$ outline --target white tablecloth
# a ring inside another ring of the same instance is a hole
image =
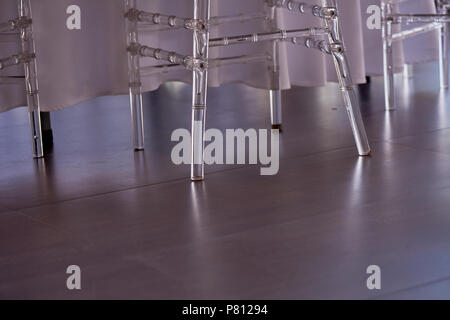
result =
[[[98,96],[127,93],[128,80],[124,20],[124,5],[122,0],[32,0],[33,20],[42,111],[51,111],[68,107]],[[366,23],[368,17],[367,8],[370,4],[379,5],[379,0],[338,0],[344,36],[355,83],[364,83],[366,74],[370,75],[381,74],[381,30],[368,30]],[[293,86],[318,86],[337,79],[331,57],[312,49],[285,43],[281,47],[281,68],[280,87],[285,90]],[[267,66],[260,64],[226,66],[211,70],[209,79],[211,87],[231,82],[242,82],[257,88],[271,88],[270,77]],[[406,62],[411,63],[435,59],[437,54],[437,38],[435,32],[406,42],[405,50],[396,50],[397,67],[404,63],[403,51],[407,53]],[[192,36],[189,30],[159,32],[141,37],[141,42],[148,45],[176,51],[187,55],[191,54]],[[138,0],[139,9],[192,18],[192,0]],[[212,16],[256,12],[264,10],[264,0],[212,0]],[[280,28],[301,28],[321,25],[321,20],[309,14],[292,13],[278,8],[276,25]],[[0,90],[0,112],[26,103],[23,85],[1,85]],[[211,49],[211,57],[270,52],[272,48],[268,42]],[[212,37],[257,32],[263,30],[264,22],[249,22],[212,28]],[[173,80],[191,82],[191,74],[185,70],[143,79],[144,91],[156,90],[162,82]],[[67,7],[74,4],[81,7],[81,30],[70,30],[66,29]],[[0,0],[0,22],[16,17],[16,0]],[[433,0],[411,0],[411,3],[402,4],[403,10],[433,10]],[[17,45],[0,43],[0,57],[19,51]],[[19,68],[15,70],[0,71],[0,75],[24,72]],[[152,59],[142,59],[142,66],[156,64]],[[321,0],[304,0],[319,5]]]

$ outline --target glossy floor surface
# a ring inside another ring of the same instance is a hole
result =
[[[189,167],[172,165],[170,155],[174,143],[169,140],[173,129],[190,127],[190,87],[180,84],[165,84],[159,91],[145,95],[146,151],[139,153],[131,151],[128,100],[126,96],[100,98],[70,109],[52,113],[55,148],[43,161],[33,161],[30,156],[26,109],[17,109],[0,115],[0,298],[64,298],[144,298],[148,299],[199,298],[213,299],[388,298],[450,298],[450,92],[440,92],[436,63],[415,66],[415,79],[397,81],[398,110],[387,113],[383,110],[382,78],[374,78],[371,84],[359,87],[362,111],[373,150],[372,157],[358,158],[344,107],[334,84],[321,88],[295,88],[283,93],[284,131],[281,137],[280,170],[277,176],[259,176],[259,166],[237,166],[218,165],[207,167],[206,182],[193,184],[188,179]],[[238,85],[210,89],[207,127],[212,128],[269,128],[268,92]],[[68,265],[80,265],[82,272],[80,291],[69,291],[66,287]],[[370,265],[381,266],[381,290],[368,291],[366,268]]]

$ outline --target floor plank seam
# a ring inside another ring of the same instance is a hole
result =
[[[397,137],[392,138],[387,140],[388,141],[393,141],[401,139],[417,137],[424,135],[435,133],[441,131],[448,130],[450,129],[450,125],[449,127],[441,128],[430,130],[424,131],[416,134],[408,135]]]
[[[373,299],[377,299],[390,296],[395,295],[399,293],[407,292],[412,290],[421,288],[436,284],[441,282],[445,282],[450,280],[450,275],[448,276],[426,282],[420,283],[406,288],[395,290],[391,292],[384,293],[377,296],[369,299],[369,300]]]
[[[415,147],[410,145],[404,144],[400,142],[396,142],[392,141],[391,144],[401,146],[413,150],[430,153],[432,154],[436,154],[444,156],[450,157],[450,154],[443,152],[438,151],[424,148]]]

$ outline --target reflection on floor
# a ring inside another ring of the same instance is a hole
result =
[[[284,131],[281,137],[280,171],[277,176],[259,176],[259,166],[212,166],[207,168],[207,181],[195,184],[188,182],[189,167],[172,165],[170,135],[175,128],[190,128],[190,88],[181,84],[168,84],[145,97],[146,151],[141,153],[132,152],[128,101],[126,96],[100,98],[51,115],[56,145],[43,161],[31,161],[26,111],[18,109],[0,115],[0,298],[226,298],[450,298],[450,127],[449,92],[440,93],[435,63],[416,66],[414,79],[397,83],[398,110],[386,114],[383,109],[382,78],[374,78],[371,84],[359,87],[363,114],[373,149],[372,158],[358,158],[343,105],[334,84],[324,88],[297,88],[283,92],[284,114]],[[229,85],[210,90],[207,126],[215,128],[269,128],[268,92],[237,85]],[[79,264],[82,271],[82,291],[69,291],[66,287],[66,267]],[[382,290],[369,291],[366,286],[366,267],[374,264],[382,268]]]

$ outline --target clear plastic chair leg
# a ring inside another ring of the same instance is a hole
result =
[[[280,72],[279,45],[279,41],[272,41],[272,50],[271,73],[271,82],[272,90],[269,91],[270,102],[271,120],[272,129],[277,129],[281,131],[282,123],[282,109],[280,85]],[[268,26],[270,31],[277,30],[276,19],[276,6],[269,8],[268,14],[270,18]]]
[[[194,61],[193,74],[192,120],[191,129],[192,140],[191,161],[191,181],[200,181],[204,180],[204,149],[206,113],[207,88],[208,78],[208,72],[207,68],[209,47],[209,39],[208,22],[210,18],[210,0],[194,0],[194,18],[199,20],[205,22],[204,27],[198,27],[194,30],[193,39],[193,57]]]
[[[42,138],[41,122],[40,113],[37,109],[33,111],[29,111],[28,114],[29,116],[30,130],[32,142],[32,149],[33,157],[36,158],[41,158],[44,156]]]
[[[39,90],[37,76],[37,70],[35,54],[35,45],[33,35],[33,30],[32,23],[28,23],[23,25],[20,32],[22,48],[22,53],[24,57],[25,84],[27,93],[27,99],[29,119],[32,144],[32,152],[34,158],[42,158],[44,155],[43,148],[41,122],[40,113]],[[20,17],[25,17],[32,19],[31,5],[30,0],[18,0],[18,11]]]
[[[141,87],[130,87],[129,92],[130,105],[133,137],[133,146],[136,151],[144,150],[144,131],[142,99]]]
[[[34,158],[41,158],[44,156],[42,136],[42,131],[40,111],[39,101],[39,97],[37,85],[37,80],[35,76],[30,76],[31,74],[35,74],[35,63],[33,58],[33,61],[27,62],[25,64],[26,76],[27,98],[28,108],[28,113],[32,145],[32,153]]]
[[[349,78],[347,57],[345,53],[332,53],[335,61],[336,69],[338,76],[341,80],[340,83],[340,87],[344,102],[347,111],[354,137],[359,155],[364,156],[370,155],[371,151],[360,111],[359,102],[354,89],[351,78]]]
[[[359,102],[356,95],[352,80],[342,35],[340,30],[339,19],[336,2],[335,0],[323,0],[324,5],[330,9],[327,13],[326,20],[327,25],[330,31],[329,36],[331,51],[335,65],[339,81],[340,87],[350,122],[359,155],[364,156],[370,155],[371,151],[360,111]]]
[[[271,115],[271,119],[272,129],[277,129],[281,130],[282,124],[282,112],[281,95],[281,91],[279,90],[270,90],[270,101]]]
[[[392,14],[392,4],[382,1],[381,5],[382,15],[382,27],[383,49],[383,67],[384,79],[385,101],[385,110],[389,111],[395,109],[394,82],[393,56],[392,39],[392,22],[387,19],[387,16]]]
[[[140,70],[140,57],[138,53],[129,49],[135,44],[139,43],[137,22],[126,18],[126,26],[128,53],[129,86],[129,93],[132,129],[133,141],[134,149],[138,151],[144,149],[144,134],[143,111],[142,94]],[[127,13],[131,10],[136,9],[136,0],[125,0],[125,9]]]
[[[344,101],[348,115],[353,133],[359,156],[367,156],[371,154],[371,151],[368,140],[364,125],[361,114],[358,100],[354,89],[352,85],[345,87],[341,87],[341,90]],[[343,73],[342,69],[344,68],[339,67],[338,74]]]
[[[192,110],[192,142],[191,177],[191,181],[200,181],[204,180],[204,145],[205,135],[206,105],[202,106],[194,106]]]

